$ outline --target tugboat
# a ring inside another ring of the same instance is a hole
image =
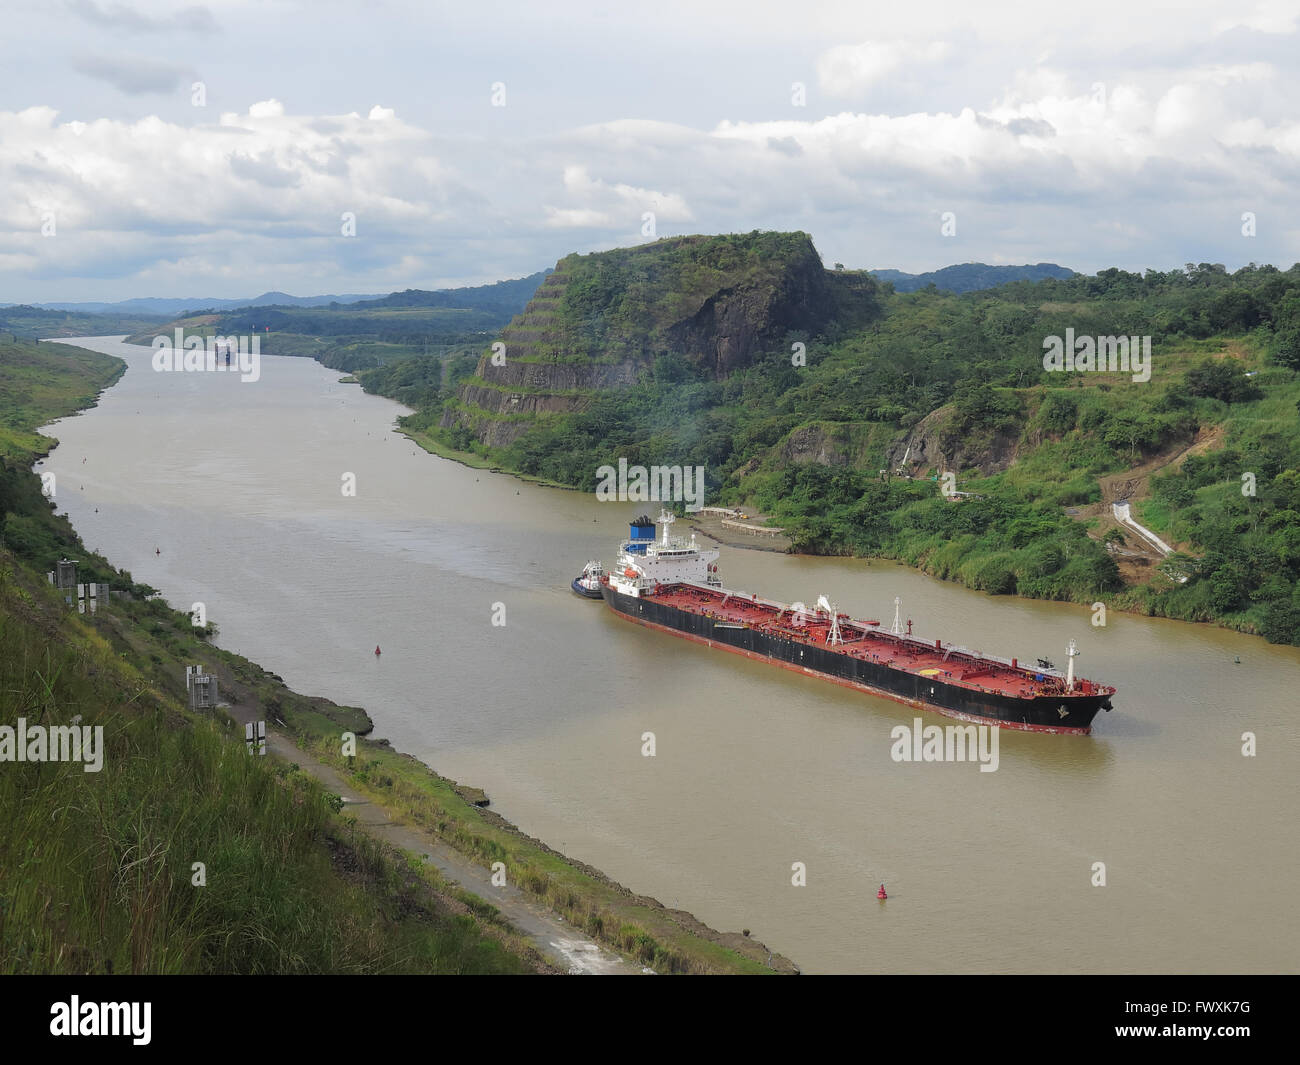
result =
[[[574,592],[586,598],[599,600],[603,598],[601,589],[602,583],[606,578],[602,563],[595,560],[587,561],[581,574],[571,582],[571,587]]]

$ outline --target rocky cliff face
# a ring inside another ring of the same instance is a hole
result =
[[[813,463],[831,466],[841,466],[849,464],[849,459],[841,440],[837,439],[835,433],[820,425],[806,427],[793,431],[779,450],[782,463],[798,465]]]
[[[825,271],[810,241],[800,254],[790,256],[775,276],[722,289],[706,297],[694,313],[668,327],[663,333],[670,348],[683,354],[717,380],[751,364],[758,353],[778,349],[789,333],[802,333],[806,338],[821,331],[832,314],[832,302]]]
[[[971,437],[952,432],[951,425],[955,418],[955,409],[950,405],[936,409],[915,425],[909,433],[894,444],[888,455],[889,469],[902,467],[916,477],[932,469],[937,472],[975,470],[985,477],[1011,467],[1017,457],[1019,434],[985,433]]]
[[[761,355],[787,349],[787,337],[809,339],[823,330],[835,309],[834,288],[807,234],[753,234],[738,236],[670,238],[634,248],[564,258],[499,339],[506,349],[483,354],[474,378],[461,388],[455,406],[444,412],[440,425],[468,427],[483,444],[506,447],[528,430],[538,414],[582,410],[595,390],[627,387],[647,378],[659,356],[685,361],[701,376],[719,379],[749,365]]]

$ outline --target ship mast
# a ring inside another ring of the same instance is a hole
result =
[[[895,616],[891,628],[891,633],[899,636],[903,635],[900,612],[901,606],[901,597],[895,597],[895,608],[896,606]]]
[[[1068,658],[1066,684],[1066,689],[1069,693],[1074,690],[1074,659],[1079,653],[1075,641],[1071,639],[1068,646],[1067,652]]]
[[[662,546],[669,547],[669,531],[670,525],[676,521],[675,516],[661,507],[661,513],[658,518],[657,521],[664,526],[663,531]]]
[[[842,638],[839,625],[837,608],[824,596],[819,596],[817,604],[819,608],[823,609],[830,615],[831,623],[826,640],[827,645],[836,645],[842,643]]]

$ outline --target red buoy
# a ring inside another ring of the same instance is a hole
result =
[[[381,655],[381,651],[379,646],[377,645],[375,649],[374,653],[377,657]]]
[[[884,900],[888,898],[885,888],[882,882],[876,897],[880,900]]]

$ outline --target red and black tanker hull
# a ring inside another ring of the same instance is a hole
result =
[[[752,627],[723,624],[711,618],[658,600],[654,596],[634,597],[619,592],[607,584],[602,586],[604,600],[619,614],[632,621],[719,648],[955,718],[1020,730],[1059,733],[1088,734],[1097,712],[1110,709],[1110,693],[1041,695],[1025,697],[972,688],[917,674],[853,656],[836,649],[787,638]]]

